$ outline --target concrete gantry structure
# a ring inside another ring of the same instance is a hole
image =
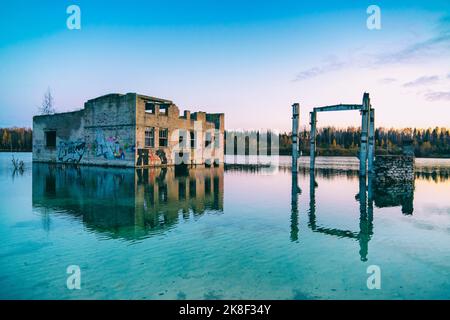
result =
[[[315,166],[316,148],[316,134],[317,112],[336,111],[359,110],[362,118],[361,127],[361,135],[360,148],[358,157],[360,161],[360,168],[359,172],[360,176],[366,176],[368,171],[373,173],[373,166],[375,150],[375,145],[374,141],[375,133],[375,127],[374,123],[375,115],[375,111],[372,107],[370,101],[369,93],[364,93],[362,104],[343,104],[319,107],[315,107],[311,113],[310,111],[310,124],[311,128],[310,135],[310,169],[314,170]]]

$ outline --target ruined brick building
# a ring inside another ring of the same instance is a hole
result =
[[[86,101],[83,110],[56,114],[35,116],[33,120],[33,161],[38,162],[73,163],[112,166],[138,167],[182,164],[193,165],[221,165],[224,160],[224,113],[213,114],[202,112],[191,113],[185,110],[183,116],[179,116],[179,109],[172,101],[133,93],[126,94],[110,94]]]

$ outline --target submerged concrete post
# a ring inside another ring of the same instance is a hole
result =
[[[310,169],[314,169],[315,165],[316,142],[316,121],[317,123],[316,116],[316,112],[314,112],[316,111],[310,112],[310,123],[311,127],[310,132]]]
[[[369,174],[374,172],[374,167],[373,162],[374,164],[375,148],[375,124],[374,126],[375,110],[371,108],[370,107],[369,124],[369,137],[368,144],[369,142],[368,153],[368,170]]]
[[[298,169],[298,157],[299,153],[298,144],[299,113],[299,104],[295,102],[292,106],[292,113],[293,111],[292,120],[292,173],[296,173]]]
[[[364,93],[362,107],[361,111],[362,119],[361,132],[360,151],[359,156],[360,164],[360,168],[359,175],[364,177],[367,173],[367,161],[368,127],[368,122],[370,107],[369,93]]]

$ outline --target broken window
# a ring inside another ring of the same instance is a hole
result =
[[[179,141],[178,141],[180,149],[181,148],[185,148],[186,144],[186,132],[183,130],[178,130],[179,134]]]
[[[51,148],[55,148],[56,146],[56,131],[54,130],[50,131],[46,131],[45,134],[46,147]]]
[[[219,132],[220,131],[216,130],[214,136],[215,134],[214,139],[214,147],[218,149],[220,146],[220,137]]]
[[[168,129],[160,129],[159,132],[159,146],[162,147],[167,147],[168,145]]]
[[[168,111],[169,105],[167,104],[161,104],[159,107],[159,114],[162,115],[168,115]]]
[[[150,128],[146,128],[145,133],[145,147],[155,148],[154,147],[154,133],[155,129],[152,127]]]
[[[151,114],[155,114],[155,104],[151,102],[146,102],[145,105],[145,112]]]
[[[205,137],[205,148],[206,148],[211,145],[212,139],[211,133],[210,132],[206,132]]]
[[[196,147],[195,133],[194,131],[190,131],[190,147],[193,149],[197,148]]]

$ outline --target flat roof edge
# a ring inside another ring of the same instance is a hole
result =
[[[71,111],[63,112],[54,113],[50,114],[36,115],[33,116],[33,121],[36,118],[43,118],[47,117],[63,115],[84,112],[84,109],[80,109],[80,110]]]
[[[153,96],[149,96],[141,94],[135,94],[140,98],[147,99],[157,101],[159,102],[170,103],[172,104],[173,102],[174,101],[166,99],[154,97]]]

